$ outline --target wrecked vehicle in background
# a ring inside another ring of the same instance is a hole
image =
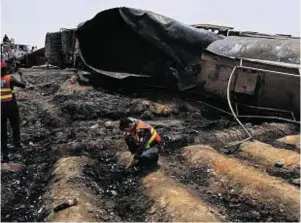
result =
[[[176,78],[180,89],[183,90],[195,86],[195,81],[194,77],[196,74],[194,67],[198,65],[203,52],[210,43],[223,38],[215,34],[204,30],[198,30],[172,19],[150,12],[136,9],[126,8],[115,8],[98,13],[94,18],[82,24],[76,31],[76,35],[79,45],[79,51],[84,62],[91,69],[109,76],[117,78],[122,78],[131,76],[142,77],[146,76],[153,80],[156,85],[159,77],[161,83],[168,86],[173,78]]]
[[[198,30],[192,27],[166,17],[151,12],[128,8],[114,8],[99,13],[93,18],[79,25],[76,31],[76,50],[85,66],[98,73],[106,75],[113,78],[122,79],[130,77],[145,78],[157,85],[165,84],[165,86],[170,86],[171,82],[178,83],[181,90],[195,86],[195,76],[197,72],[202,52],[210,43],[223,38],[206,30]],[[59,49],[64,49],[61,39],[65,31],[56,33],[48,33],[46,36],[46,57],[50,58],[50,63],[55,63],[60,66],[66,53]],[[160,78],[160,83],[156,82]]]
[[[72,63],[76,60],[74,59],[75,47],[75,29],[61,29],[60,32],[48,33],[46,34],[45,47],[45,55],[48,61],[48,63],[57,66],[61,68],[70,67],[72,67],[76,64]]]
[[[285,121],[298,122],[300,111],[300,45],[299,38],[277,35],[271,35],[247,32],[236,32],[228,28],[219,33],[202,28],[190,26],[164,16],[152,12],[136,9],[122,7],[106,10],[99,13],[91,19],[80,24],[77,29],[64,30],[56,33],[46,33],[45,55],[51,63],[62,68],[73,66],[114,79],[122,80],[131,79],[138,80],[141,85],[172,88],[195,93],[201,97],[205,94],[209,94],[225,101],[231,109],[223,112],[237,116],[238,112],[251,111],[250,117],[262,113],[269,118],[281,117]],[[235,112],[232,106],[233,101],[235,106]]]
[[[28,54],[24,55],[21,57],[17,59],[21,64],[22,67],[26,67],[27,68],[35,66],[40,66],[46,63],[47,61],[46,57],[45,56],[45,49],[44,47]]]

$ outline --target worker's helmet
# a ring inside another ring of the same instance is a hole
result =
[[[1,61],[1,68],[6,68],[8,65],[5,61]]]
[[[123,131],[124,129],[128,128],[130,124],[134,123],[136,119],[130,117],[126,117],[124,118],[123,118],[120,120],[119,129]]]

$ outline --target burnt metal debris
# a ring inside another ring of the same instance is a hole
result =
[[[29,67],[44,65],[47,61],[46,57],[45,56],[45,47],[43,47],[31,53],[25,55],[17,59],[20,63],[22,67],[30,68]]]
[[[235,30],[234,27],[225,26],[210,24],[195,24],[191,26],[199,29],[203,29],[208,30],[210,31],[226,37],[229,36],[251,37],[263,38],[270,39],[300,39],[299,37],[295,37],[287,34],[269,34],[251,31],[243,31]]]
[[[121,7],[102,11],[90,20],[83,22],[75,29],[65,29],[55,33],[46,33],[45,54],[49,63],[63,68],[68,67],[75,67],[99,75],[121,80],[130,78],[139,80],[143,85],[171,88],[175,87],[182,91],[193,92],[202,97],[205,93],[226,101],[230,107],[235,106],[237,114],[243,117],[245,111],[250,111],[249,117],[260,118],[260,114],[264,114],[266,118],[281,117],[284,121],[289,120],[298,123],[300,112],[300,38],[287,35],[274,35],[245,31],[236,31],[233,27],[202,24],[190,26],[167,17],[148,11],[137,9]],[[232,114],[231,109],[225,112]]]
[[[197,64],[201,57],[203,51],[208,45],[217,40],[223,38],[218,35],[205,30],[199,30],[164,16],[152,12],[136,9],[122,7],[107,10],[99,13],[93,18],[87,21],[78,28],[76,32],[76,36],[79,44],[79,49],[86,64],[95,69],[112,72],[125,73],[139,75],[146,75],[153,78],[161,78],[165,76],[177,79],[180,88],[184,89],[194,85],[193,70],[188,68]],[[134,75],[125,75],[129,77]]]

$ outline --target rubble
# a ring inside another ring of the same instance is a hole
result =
[[[93,125],[89,128],[94,129],[95,129],[99,127],[99,126],[98,122],[97,124]]]
[[[78,200],[75,198],[73,199],[69,199],[60,204],[53,209],[54,212],[57,212],[72,206],[74,206],[78,204]]]
[[[119,194],[114,190],[112,190],[110,191],[113,196],[117,196]]]
[[[59,67],[49,64],[43,64],[45,65],[33,66],[30,68],[34,69],[58,69]]]
[[[294,180],[293,179],[292,184],[299,186],[300,186],[300,178]]]
[[[113,123],[110,121],[106,121],[104,125],[105,125],[106,128],[113,128]]]
[[[274,165],[275,165],[275,167],[281,168],[286,164],[282,161],[276,161]]]

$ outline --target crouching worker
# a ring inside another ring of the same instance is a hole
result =
[[[125,132],[125,141],[129,149],[132,154],[131,162],[127,165],[126,169],[136,166],[137,167],[152,167],[156,166],[159,158],[159,153],[161,149],[161,139],[159,135],[154,128],[142,121],[130,117],[126,117],[121,119],[119,129]]]

